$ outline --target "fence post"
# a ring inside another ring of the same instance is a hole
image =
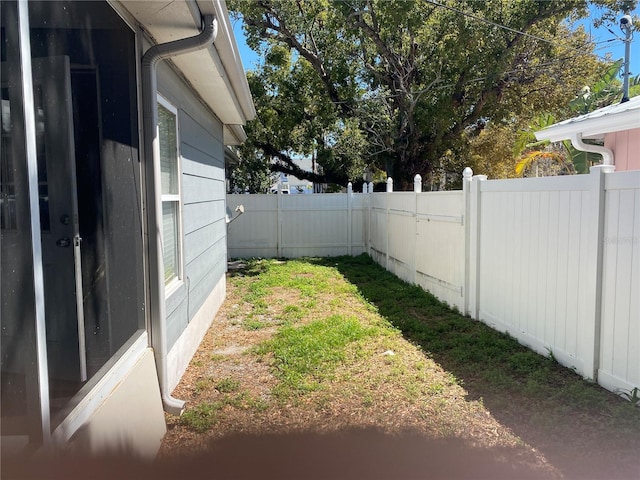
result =
[[[348,229],[347,233],[348,237],[348,255],[351,256],[352,254],[352,201],[353,191],[352,182],[349,182],[347,186],[347,229]]]
[[[276,214],[277,230],[277,244],[276,249],[277,257],[280,258],[282,257],[282,215],[281,211],[282,205],[281,206],[282,198],[282,189],[279,181],[277,189],[277,210]]]
[[[418,240],[418,193],[422,193],[422,178],[420,174],[416,174],[414,178],[414,253],[412,269],[413,284],[417,284],[417,273],[418,265],[417,267],[419,241]]]
[[[480,264],[481,242],[481,183],[487,180],[487,176],[483,175],[476,175],[471,177],[469,219],[469,313],[472,318],[479,320],[480,302]]]
[[[470,315],[469,303],[470,295],[470,233],[470,197],[471,181],[474,173],[470,167],[466,167],[463,171],[463,214],[464,236],[464,261],[463,265],[464,271],[463,277],[464,281],[463,288],[463,315]]]
[[[585,320],[589,322],[584,331],[585,348],[584,372],[580,372],[587,378],[596,381],[599,367],[601,331],[603,264],[605,207],[605,177],[607,173],[613,172],[615,167],[611,165],[599,165],[590,167],[590,199],[587,253],[588,257],[586,264],[587,271],[586,275],[588,304],[586,307]]]
[[[373,193],[373,182],[368,182],[368,191],[369,195],[368,199],[368,213],[367,236],[367,252],[370,257],[371,255],[371,230],[372,214],[371,216],[372,208],[371,206],[372,200],[371,194]]]
[[[385,258],[385,267],[388,272],[389,270],[389,248],[390,226],[389,228],[390,220],[390,198],[389,194],[393,192],[393,179],[390,177],[388,177],[386,183],[386,235]]]

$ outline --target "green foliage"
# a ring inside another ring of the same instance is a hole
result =
[[[622,82],[618,77],[620,71],[624,63],[624,59],[619,59],[608,67],[598,79],[597,77],[592,84],[584,86],[579,94],[570,104],[571,110],[579,115],[585,114],[620,101],[623,95],[622,88]],[[630,97],[640,93],[640,76],[630,79]]]
[[[272,184],[275,182],[275,176],[271,171],[268,165],[262,157],[258,156],[253,152],[249,152],[248,156],[243,155],[237,164],[232,164],[227,167],[227,177],[230,181],[230,191],[227,193],[249,193],[253,194],[260,193],[268,193]],[[247,151],[241,147],[239,151],[243,153]]]
[[[637,386],[632,389],[627,391],[623,390],[619,390],[618,393],[622,396],[628,400],[635,406],[636,406],[640,407],[640,390]]]
[[[569,16],[576,19],[587,15],[587,0],[545,1],[462,1],[424,2],[381,0],[356,0],[345,2],[283,0],[275,2],[251,2],[236,0],[228,2],[231,10],[242,16],[249,45],[265,60],[249,78],[259,117],[246,127],[250,139],[244,147],[243,156],[259,158],[273,169],[318,182],[343,184],[360,180],[366,165],[393,175],[397,189],[411,188],[413,176],[418,172],[425,178],[435,168],[459,174],[456,154],[464,154],[466,143],[482,131],[488,122],[521,124],[541,111],[554,112],[562,108],[589,79],[598,64],[584,30],[571,31],[562,21]],[[635,1],[599,0],[594,3],[617,11],[635,5]],[[303,172],[296,165],[296,157],[313,158],[317,164],[316,172]]]

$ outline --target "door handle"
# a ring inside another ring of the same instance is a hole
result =
[[[61,238],[56,241],[56,244],[58,247],[65,248],[69,247],[71,244],[71,239],[66,237],[62,238]]]

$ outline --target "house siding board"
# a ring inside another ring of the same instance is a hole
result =
[[[182,160],[182,168],[183,174],[208,178],[224,181],[224,171],[222,162],[219,158],[213,157],[207,153],[203,152],[188,144],[183,143],[181,152]],[[211,178],[212,172],[211,167],[217,167],[214,171],[215,176]]]
[[[211,177],[203,177],[188,175],[183,175],[183,185],[182,194],[184,205],[195,203],[209,203],[217,200],[224,199],[225,193],[225,182]]]
[[[190,233],[185,236],[185,264],[189,264],[213,245],[226,238],[226,224],[223,218]]]
[[[166,315],[169,316],[173,315],[173,313],[179,306],[186,294],[186,287],[183,281],[179,283],[179,284],[171,289],[169,294],[166,297],[165,305]]]
[[[183,229],[186,236],[196,231],[214,223],[219,220],[223,220],[225,215],[225,202],[222,198],[211,202],[188,204],[183,204]]]
[[[170,348],[173,346],[180,335],[188,325],[187,317],[189,312],[187,310],[188,307],[187,296],[181,296],[175,298],[179,300],[178,305],[171,314],[167,314],[167,344]]]
[[[208,270],[205,276],[201,278],[199,283],[191,282],[190,287],[190,291],[188,300],[189,306],[189,313],[191,319],[204,303],[218,283],[223,279],[226,271],[226,255],[217,258],[212,269]]]
[[[178,109],[179,145],[181,160],[181,178],[183,249],[184,274],[181,285],[166,300],[168,349],[172,347],[223,276],[226,270],[225,183],[223,134],[223,125],[166,63],[161,65],[158,70],[159,92]]]
[[[605,136],[605,147],[610,149],[614,154],[614,160],[616,171],[636,170],[640,170],[640,136],[640,128],[611,133]]]

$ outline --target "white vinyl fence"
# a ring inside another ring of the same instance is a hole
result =
[[[246,213],[228,225],[228,249],[230,257],[284,257],[357,255],[366,251],[374,260],[405,281],[415,283],[462,312],[518,339],[521,343],[544,355],[552,354],[561,363],[612,391],[629,391],[640,386],[640,171],[614,173],[609,166],[594,167],[589,175],[503,180],[488,180],[465,169],[462,191],[421,193],[419,179],[414,192],[391,192],[391,180],[385,193],[355,193],[320,195],[229,195],[226,202],[231,209],[243,203]]]
[[[359,255],[365,251],[363,232],[364,199],[362,195],[342,194],[247,195],[231,194],[227,196],[227,207],[231,209],[243,204],[245,213],[228,225],[228,253],[231,258],[274,257],[296,258],[314,256]]]

